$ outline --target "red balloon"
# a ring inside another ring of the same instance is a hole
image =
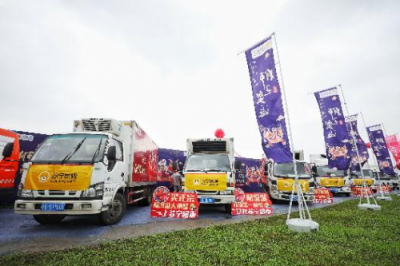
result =
[[[215,137],[218,138],[224,138],[225,134],[223,130],[221,129],[217,129],[214,134],[215,134]]]
[[[370,149],[371,147],[371,143],[367,142],[369,143],[366,143],[367,148]]]

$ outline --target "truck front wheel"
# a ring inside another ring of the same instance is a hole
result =
[[[231,214],[232,210],[232,204],[225,204],[225,212],[229,214]]]
[[[126,211],[126,201],[123,195],[119,193],[117,193],[114,198],[111,205],[109,207],[106,211],[104,211],[99,214],[99,221],[105,225],[112,225],[117,223],[121,220],[124,215]]]
[[[65,215],[33,215],[33,218],[39,223],[43,225],[56,224],[62,221],[65,217]]]

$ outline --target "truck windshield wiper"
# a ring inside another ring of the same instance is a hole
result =
[[[100,150],[103,139],[104,138],[101,138],[98,146],[92,158],[91,163],[92,164],[94,163],[95,159],[97,156]]]
[[[185,172],[201,172],[205,170],[193,169],[187,169],[189,170],[185,170]]]
[[[61,164],[63,164],[71,158],[79,149],[83,143],[86,139],[86,137],[79,143],[78,144],[69,154],[68,152],[67,156],[61,161]]]

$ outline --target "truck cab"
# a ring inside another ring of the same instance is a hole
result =
[[[314,173],[316,180],[317,184],[322,187],[329,189],[332,193],[339,194],[343,194],[350,197],[351,192],[349,180],[344,170],[331,169],[327,166],[316,166],[316,173]]]
[[[200,204],[224,204],[227,212],[230,212],[231,205],[235,200],[234,192],[235,186],[235,162],[233,140],[232,138],[224,138],[220,139],[187,139],[187,158],[183,170],[183,192],[194,192],[197,194]]]
[[[18,199],[14,204],[16,214],[33,215],[36,221],[42,224],[48,224],[60,222],[68,215],[98,215],[100,221],[104,224],[115,224],[121,220],[126,210],[126,205],[141,200],[147,205],[151,200],[151,187],[156,183],[155,178],[157,162],[157,148],[140,127],[133,121],[119,121],[111,119],[82,119],[74,122],[74,132],[63,134],[55,134],[48,137],[34,154],[30,162],[23,165],[24,172],[18,190]],[[151,146],[145,145],[150,142]]]
[[[19,165],[20,151],[19,141],[18,134],[8,130],[0,129],[0,196],[10,196],[13,192],[14,184]]]
[[[295,175],[293,163],[283,163],[279,164],[268,161],[265,168],[265,173],[267,177],[265,181],[265,188],[270,197],[274,200],[290,201],[291,196],[292,192],[292,188],[295,183]],[[299,177],[299,181],[304,197],[307,202],[312,202],[314,199],[315,183],[310,171],[306,163],[302,161],[296,161],[297,170]],[[295,195],[297,193],[295,189]]]

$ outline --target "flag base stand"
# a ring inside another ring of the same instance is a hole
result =
[[[302,219],[297,218],[293,219],[288,219],[286,223],[289,229],[296,232],[309,232],[318,231],[319,229],[319,224],[316,222],[310,219]]]
[[[377,196],[376,198],[377,200],[388,201],[392,201],[393,199],[389,196]]]
[[[370,210],[379,211],[381,210],[381,206],[380,205],[365,203],[363,204],[359,204],[358,207],[360,210]]]

